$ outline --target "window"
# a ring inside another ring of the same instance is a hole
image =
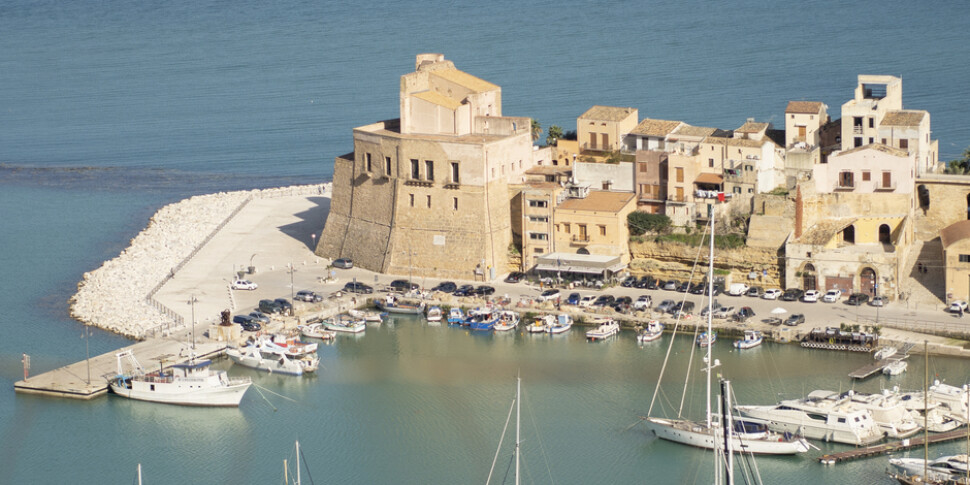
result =
[[[496,172],[495,174],[495,169],[493,166],[491,169],[491,177],[494,178],[495,178]]]
[[[459,162],[451,162],[451,182],[455,184],[459,183]]]
[[[683,167],[676,167],[675,171],[676,175],[676,179],[675,177],[676,182],[682,183],[684,180],[684,171]]]
[[[505,175],[505,166],[503,163],[501,166],[501,170],[500,170],[502,175]]]
[[[870,181],[871,177],[870,175],[870,171],[862,171],[862,181]]]
[[[430,208],[431,208],[432,205],[431,200],[431,195],[427,195],[427,207]]]
[[[548,217],[542,216],[529,216],[529,221],[535,223],[548,223]]]
[[[419,161],[416,159],[411,159],[411,179],[416,180],[420,178]]]
[[[854,147],[861,147],[863,144],[863,138],[861,137],[854,137]]]
[[[887,140],[884,138],[882,138],[881,141],[882,144],[885,145],[887,144]]]
[[[458,210],[458,199],[457,197],[453,197],[453,210]]]
[[[415,205],[415,198],[414,194],[409,194],[409,201],[410,207],[414,207]]]
[[[365,157],[366,167],[366,171],[371,173],[372,169],[372,160],[371,155],[370,153],[366,153]]]
[[[602,136],[602,148],[606,149],[609,148],[609,136],[607,133],[603,133]]]
[[[425,162],[426,172],[426,179],[430,181],[434,181],[434,162],[430,160],[426,160]]]
[[[639,172],[641,173],[645,173],[648,171],[648,167],[646,162],[641,162],[638,164],[639,168]]]
[[[535,249],[534,247],[534,253],[538,254],[542,254],[544,252],[543,249],[544,248],[540,248],[536,247]]]
[[[571,232],[570,224],[568,223],[563,223],[563,228],[565,233],[568,234]]]
[[[543,208],[548,207],[548,202],[545,200],[529,200],[529,207]]]
[[[709,158],[709,167],[714,167],[714,160],[713,158]]]
[[[893,184],[892,183],[892,173],[889,171],[882,171],[882,183],[881,187],[887,189],[892,188]]]
[[[606,233],[607,229],[605,225],[599,225],[599,230],[600,236],[606,236]]]
[[[870,117],[868,119],[869,128],[874,128],[874,118]]]
[[[970,254],[963,254],[959,255],[959,262],[964,263],[970,263]]]
[[[385,157],[385,174],[388,176],[392,175],[391,174],[392,169],[391,164],[391,158],[389,157]]]
[[[899,148],[902,149],[907,150],[908,148],[908,139],[900,139],[899,142]]]
[[[742,191],[741,187],[734,187],[733,190],[733,192],[737,194],[741,194],[742,192]]]
[[[545,233],[540,233],[530,232],[529,235],[531,240],[548,240],[548,235]]]
[[[851,188],[854,186],[853,173],[848,171],[844,171],[839,174],[839,187]]]
[[[869,137],[868,140],[868,144],[873,144],[874,140],[874,138],[873,137]]]

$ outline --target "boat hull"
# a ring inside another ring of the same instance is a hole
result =
[[[223,387],[196,389],[178,393],[170,392],[162,392],[160,388],[156,391],[136,389],[134,385],[130,389],[119,379],[110,384],[111,391],[120,396],[136,400],[169,404],[193,406],[218,407],[238,407],[243,396],[251,385],[251,381],[241,382]]]
[[[781,433],[791,433],[800,435],[810,439],[860,446],[866,446],[883,439],[883,435],[874,427],[872,432],[867,432],[863,430],[843,429],[833,429],[832,427],[816,425],[807,419],[786,419],[770,415],[767,411],[758,406],[737,406],[737,410],[744,416],[758,420],[764,423],[773,431]]]
[[[403,314],[423,314],[425,310],[425,305],[423,304],[415,306],[388,305],[385,301],[379,299],[374,301],[375,306],[383,311],[390,313]]]
[[[718,428],[712,428],[703,423],[684,420],[671,420],[660,418],[647,418],[644,422],[659,438],[670,441],[706,449],[713,449],[717,447],[723,447],[723,432]],[[747,439],[737,436],[732,436],[732,448],[737,452],[772,455],[790,455],[807,452],[809,448],[808,443],[801,439],[791,440],[771,440]]]
[[[301,376],[305,373],[315,371],[316,365],[306,366],[294,360],[275,358],[269,358],[242,352],[236,349],[230,349],[225,353],[235,364],[271,373],[297,376]]]

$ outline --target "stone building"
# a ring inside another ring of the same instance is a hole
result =
[[[500,87],[459,70],[440,54],[421,54],[416,57],[415,71],[402,76],[400,84],[400,118],[354,128],[352,153],[335,158],[332,207],[315,253],[328,258],[349,257],[359,266],[379,272],[460,278],[493,277],[506,270],[511,236],[509,183],[522,181],[525,172],[534,165],[530,118],[502,116]]]
[[[589,109],[577,119],[577,134],[581,149],[607,152],[624,150],[631,151],[625,144],[625,137],[637,126],[638,110],[634,108],[627,108],[596,105]]]
[[[554,210],[554,251],[610,256],[619,256],[624,264],[629,262],[629,232],[627,224],[627,217],[636,207],[636,196],[630,192],[613,192],[593,190],[580,190],[567,192],[567,196]]]
[[[638,150],[636,154],[636,192],[638,196],[638,210],[654,214],[664,214],[667,196],[668,170],[668,153],[660,150]]]
[[[943,250],[944,272],[945,276],[946,302],[957,300],[970,301],[970,220],[962,220],[948,226],[940,231],[940,237]]]

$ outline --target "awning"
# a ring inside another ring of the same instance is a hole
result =
[[[712,173],[701,173],[695,180],[694,184],[712,184],[719,185],[723,183],[723,178],[721,175]]]
[[[587,255],[571,253],[550,253],[536,259],[535,271],[568,272],[590,274],[602,274],[606,271],[616,273],[625,269],[626,265],[622,263],[620,256],[594,255]]]

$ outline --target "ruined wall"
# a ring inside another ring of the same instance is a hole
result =
[[[933,175],[917,179],[916,186],[924,185],[929,192],[929,199],[930,203],[928,209],[921,209],[917,200],[916,220],[915,229],[917,239],[925,241],[938,237],[940,230],[956,222],[970,218],[970,177],[954,175]],[[915,198],[918,193],[918,189],[914,193]]]

